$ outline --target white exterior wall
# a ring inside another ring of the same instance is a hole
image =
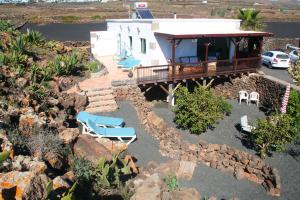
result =
[[[93,55],[102,56],[106,56],[115,55],[117,51],[117,34],[113,32],[109,31],[92,31],[91,33],[90,31],[91,45],[91,52]]]
[[[146,66],[147,65],[151,65],[151,60],[154,58],[157,53],[155,49],[154,50],[150,49],[150,43],[154,43],[157,47],[157,42],[154,36],[154,33],[151,31],[152,23],[131,23],[125,22],[120,23],[112,22],[113,23],[108,22],[107,26],[107,30],[110,32],[111,31],[121,35],[121,38],[122,48],[126,47],[126,50],[130,50],[130,51],[135,58],[140,60],[142,65]],[[141,45],[140,38],[145,38],[146,40],[146,54],[141,53]],[[129,36],[132,36],[132,50],[128,49],[130,48],[129,40]]]
[[[92,53],[102,56],[107,55],[120,55],[120,45],[117,41],[121,40],[122,48],[127,50],[136,58],[140,60],[143,66],[156,65],[163,65],[168,64],[168,60],[170,60],[172,56],[172,47],[170,41],[168,41],[162,36],[155,35],[155,32],[186,32],[201,32],[204,30],[212,33],[221,31],[232,31],[239,30],[240,26],[240,20],[205,19],[180,19],[176,20],[172,19],[156,19],[150,20],[128,19],[122,20],[107,20],[107,31],[101,32],[95,32],[101,37],[96,39],[91,37]],[[176,62],[179,61],[178,57],[187,56],[197,56],[197,41],[189,39],[183,40],[177,45],[175,55]],[[141,53],[141,45],[140,38],[146,38],[146,54]],[[132,49],[130,50],[129,36],[132,36]],[[232,49],[230,52],[230,59],[232,56]]]

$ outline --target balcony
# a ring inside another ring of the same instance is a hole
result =
[[[137,67],[137,85],[143,85],[164,82],[175,82],[183,80],[197,79],[201,78],[235,74],[255,72],[261,65],[261,57],[252,57],[250,58],[241,58],[230,60],[217,60],[214,62],[206,62],[206,61],[198,63],[175,63],[175,65],[142,66]]]

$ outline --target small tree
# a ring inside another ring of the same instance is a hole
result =
[[[290,93],[287,109],[287,114],[289,114],[292,118],[294,122],[296,129],[297,127],[298,132],[300,132],[300,94],[296,90],[292,89]]]
[[[289,67],[288,71],[296,82],[299,84],[300,84],[300,61],[297,61],[295,64],[290,67]]]
[[[253,9],[239,9],[239,11],[237,17],[237,18],[242,20],[242,21],[241,25],[243,29],[248,30],[263,30],[265,26],[265,25],[262,18],[259,14],[261,12]]]
[[[195,134],[199,134],[203,132],[208,128],[213,128],[214,124],[220,119],[224,118],[224,114],[228,114],[231,112],[232,106],[225,101],[224,98],[220,97],[214,96],[211,90],[203,87],[199,87],[195,89],[193,93],[188,92],[187,88],[183,87],[180,87],[175,94],[176,100],[176,104],[173,110],[175,114],[175,121],[178,126],[185,129],[189,129],[191,133]]]
[[[256,128],[252,131],[250,136],[253,144],[255,148],[258,152],[261,157],[265,157],[271,150],[278,151],[284,151],[286,144],[290,143],[294,141],[298,138],[296,127],[294,126],[293,119],[287,114],[276,114],[265,119],[258,119]]]

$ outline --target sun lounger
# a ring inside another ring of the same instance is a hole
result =
[[[129,127],[123,128],[105,128],[97,126],[98,125],[94,122],[90,120],[87,120],[87,131],[85,131],[85,134],[88,134],[94,137],[105,138],[116,138],[122,142],[124,142],[123,138],[132,138],[127,142],[127,146],[128,145],[136,139],[136,136],[134,128]]]
[[[81,111],[81,113],[80,111],[76,117],[77,121],[81,123],[84,127],[86,124],[88,119],[89,120],[90,120],[97,124],[97,126],[104,127],[111,127],[118,128],[123,127],[125,123],[123,119],[121,118],[110,117],[94,115],[87,112]]]
[[[241,117],[241,130],[244,131],[249,132],[250,134],[251,130],[255,129],[256,128],[248,124],[248,120],[247,115],[245,115]]]

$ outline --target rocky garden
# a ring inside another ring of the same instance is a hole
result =
[[[97,61],[91,60],[91,56],[86,45],[53,41],[46,41],[40,33],[35,31],[20,32],[8,21],[0,20],[0,149],[0,198],[5,199],[123,199],[139,200],[146,199],[152,200],[218,199],[201,195],[196,184],[191,187],[181,187],[180,181],[191,181],[197,166],[205,166],[232,176],[239,181],[246,180],[257,185],[261,185],[270,197],[280,197],[284,191],[280,172],[266,160],[276,151],[284,151],[287,145],[297,141],[299,136],[300,96],[298,91],[292,89],[286,114],[278,113],[281,103],[281,96],[285,94],[286,86],[271,81],[257,74],[238,77],[234,79],[213,82],[212,88],[200,86],[191,91],[181,86],[176,93],[176,105],[173,110],[176,127],[172,127],[172,123],[155,112],[154,105],[145,98],[145,91],[137,86],[133,78],[112,81],[109,94],[101,94],[102,100],[107,96],[119,102],[129,102],[135,111],[125,113],[122,117],[129,121],[133,115],[137,118],[132,126],[138,129],[138,140],[129,146],[122,143],[100,138],[95,138],[81,133],[75,117],[81,111],[86,110],[91,103],[92,96],[101,91],[83,91],[78,83],[95,75],[97,80],[109,72]],[[228,99],[233,99],[241,88],[261,93],[261,108],[267,117],[255,121],[256,129],[250,134],[245,134],[243,140],[250,144],[257,154],[222,143],[214,143],[200,138],[208,131],[217,129],[218,125],[230,117],[236,109]],[[146,159],[143,153],[154,154],[150,149],[156,147],[148,142],[138,143],[148,136],[159,144],[155,150],[167,160],[159,163],[152,161],[142,166],[137,166],[137,160]],[[192,141],[186,140],[182,133],[182,129],[197,136]],[[111,107],[109,115],[119,107]],[[233,193],[231,199],[236,199]],[[147,135],[141,135],[144,131]],[[202,182],[207,180],[196,180]]]

